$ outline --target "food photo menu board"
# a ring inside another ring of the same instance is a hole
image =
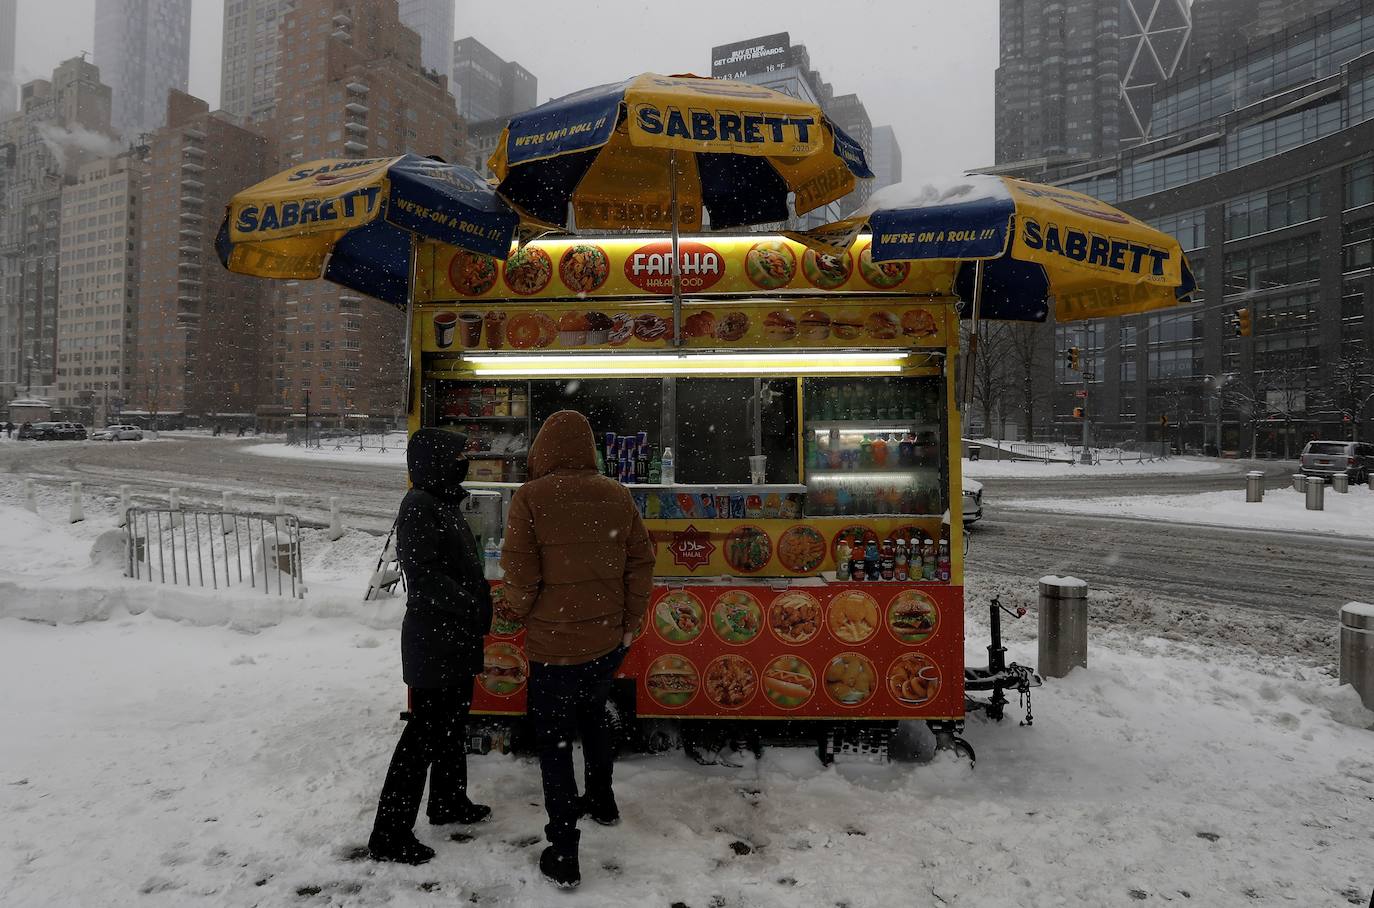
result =
[[[963,714],[963,630],[962,589],[893,583],[854,583],[775,589],[768,586],[656,586],[645,623],[618,675],[635,680],[637,711],[640,717],[835,718],[954,718]],[[479,677],[473,708],[476,712],[523,713],[528,665],[522,652],[523,628],[496,620],[486,646],[484,673]]]

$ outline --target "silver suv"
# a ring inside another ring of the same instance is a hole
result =
[[[1346,473],[1352,483],[1366,483],[1374,466],[1374,444],[1345,441],[1308,441],[1302,452],[1300,459],[1300,471],[1306,475],[1329,478],[1336,473]]]

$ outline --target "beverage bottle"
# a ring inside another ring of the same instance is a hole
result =
[[[486,541],[484,549],[484,577],[489,580],[493,580],[502,578],[502,572],[499,561],[500,557],[500,550],[497,540],[493,537],[489,537]]]
[[[937,575],[937,579],[943,582],[949,582],[952,572],[949,540],[942,538],[939,543],[938,552]]]
[[[872,400],[869,389],[863,385],[855,387],[856,409],[855,418],[862,420],[871,419],[873,414]]]
[[[885,436],[880,435],[871,443],[871,453],[874,467],[885,467],[888,463],[888,443]]]
[[[664,485],[675,485],[675,469],[673,453],[671,447],[665,447],[661,460],[661,480]]]
[[[851,550],[850,571],[850,579],[854,582],[859,582],[865,580],[866,574],[865,552],[862,539],[856,536]]]
[[[642,483],[648,482],[649,472],[649,450],[647,442],[639,443],[634,465],[635,475],[635,482]]]
[[[836,505],[837,513],[841,515],[846,515],[851,513],[852,501],[852,494],[847,484],[840,484],[837,491],[836,500]]]
[[[607,472],[604,459],[601,450],[596,450],[596,465],[598,473],[602,475],[607,475]]]
[[[908,578],[908,557],[906,549],[906,543],[904,538],[899,537],[896,541],[895,545],[894,564],[894,578],[898,581],[906,581]]]
[[[922,546],[923,550],[923,580],[935,580],[938,574],[937,549],[935,541],[929,536],[923,538]]]
[[[849,576],[850,568],[849,564],[851,549],[848,541],[842,537],[837,541],[835,557],[837,579],[845,579]]]
[[[908,431],[898,446],[898,462],[900,466],[913,466],[915,463],[915,437]]]
[[[864,563],[863,580],[868,581],[877,581],[880,575],[881,565],[881,557],[878,540],[874,538],[866,541],[864,553]]]
[[[892,539],[885,539],[882,544],[880,572],[881,579],[885,581],[890,581],[894,579],[895,571],[895,551]]]
[[[859,467],[866,469],[872,467],[874,463],[872,448],[872,442],[867,435],[863,435],[859,444]]]
[[[648,482],[652,484],[657,484],[662,482],[662,465],[657,445],[652,446],[652,447],[652,453],[649,466],[648,477]]]

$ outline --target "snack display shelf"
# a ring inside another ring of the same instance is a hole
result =
[[[650,491],[661,492],[666,491],[698,494],[722,492],[729,493],[749,493],[804,494],[807,487],[803,484],[673,484],[669,485],[648,483],[628,484],[624,487],[632,492],[641,491]],[[524,483],[485,481],[469,481],[464,486],[476,489],[515,489]],[[502,456],[482,453],[471,456]]]
[[[528,422],[528,416],[475,416],[441,415],[438,418],[441,423],[497,422],[495,423],[510,422],[524,423]]]
[[[817,480],[826,479],[840,480],[847,479],[861,479],[867,476],[917,476],[923,473],[938,472],[939,466],[933,463],[926,463],[904,466],[868,466],[853,468],[807,467],[808,478]]]
[[[940,427],[937,423],[923,421],[888,418],[890,419],[806,419],[804,423],[807,428],[818,431],[847,430],[877,433],[887,432],[892,433],[899,432],[938,431]]]

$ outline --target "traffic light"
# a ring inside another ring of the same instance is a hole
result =
[[[1081,364],[1081,355],[1079,347],[1070,347],[1065,353],[1065,357],[1066,363],[1070,369],[1076,371],[1080,370]]]
[[[1074,418],[1080,419],[1084,417],[1084,407],[1073,407],[1073,414]]]
[[[1236,310],[1234,322],[1236,336],[1243,337],[1250,337],[1252,334],[1252,327],[1251,314],[1249,308],[1241,308]]]

